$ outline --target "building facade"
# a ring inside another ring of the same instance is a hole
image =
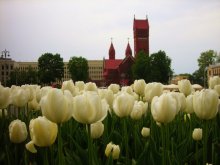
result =
[[[128,41],[125,51],[124,59],[115,59],[115,51],[113,43],[111,42],[109,50],[109,58],[101,60],[88,60],[89,72],[89,81],[96,82],[98,86],[106,86],[112,83],[116,83],[122,85],[128,85],[132,83],[131,72],[131,67],[133,64],[137,55],[140,51],[144,51],[145,53],[149,55],[149,26],[148,19],[139,20],[134,18],[133,24],[134,44],[134,57],[132,54],[132,50]],[[31,67],[33,70],[38,71],[38,62],[16,62],[9,58],[6,58],[7,52],[5,49],[4,54],[4,59],[3,56],[0,59],[0,80],[1,84],[5,85],[10,76],[10,74],[15,68],[19,71],[27,71]],[[64,75],[61,81],[56,82],[60,84],[64,81],[71,79],[68,69],[68,62],[64,62]]]
[[[216,64],[209,65],[207,69],[207,77],[209,81],[209,78],[215,76],[219,76],[220,78],[220,63],[216,63]],[[205,71],[204,72],[205,74]]]
[[[130,46],[129,41],[125,50],[125,54],[123,59],[116,59],[115,56],[115,51],[113,43],[111,42],[109,50],[109,59],[104,59],[104,71],[103,75],[105,84],[108,85],[112,83],[116,83],[122,85],[128,85],[132,83],[132,76],[131,78],[132,72],[132,68],[131,68],[135,61],[135,59],[140,51],[144,51],[148,56],[149,54],[149,26],[148,19],[140,20],[134,18],[133,24],[134,44],[134,56],[132,56],[132,50]]]
[[[30,67],[34,70],[37,71],[38,71],[38,62],[17,62],[9,58],[5,59],[6,58],[0,58],[0,81],[3,86],[7,86],[7,81],[8,79],[9,81],[11,72],[15,70],[16,69],[19,71],[25,71],[27,72]],[[102,83],[103,79],[103,60],[88,60],[89,74],[89,81],[95,82],[99,85]],[[69,74],[68,67],[68,62],[64,62],[64,75],[61,81],[57,81],[56,83],[62,84],[63,81],[69,80],[71,79],[71,75]]]
[[[3,84],[1,85],[6,86],[7,84],[7,82],[10,77],[10,75],[13,70],[15,65],[15,61],[14,61],[10,58],[5,58],[1,57],[0,60],[0,84]]]

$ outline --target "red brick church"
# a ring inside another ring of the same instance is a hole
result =
[[[130,76],[132,74],[131,67],[134,62],[137,55],[140,51],[144,51],[145,53],[149,54],[149,25],[148,20],[147,18],[143,20],[139,20],[134,18],[133,24],[134,44],[134,56],[132,56],[132,50],[130,46],[129,41],[128,43],[125,51],[125,55],[124,59],[115,59],[115,51],[112,41],[109,50],[109,59],[104,59],[104,71],[103,73],[105,84],[108,85],[112,83],[116,83],[122,85],[128,85],[132,83],[132,80]]]

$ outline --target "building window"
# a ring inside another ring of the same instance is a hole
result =
[[[2,65],[2,70],[4,70],[4,65]]]

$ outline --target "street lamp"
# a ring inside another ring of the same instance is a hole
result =
[[[205,67],[204,70],[204,81],[203,79],[204,83],[204,89],[206,85],[206,72],[208,69],[208,67]]]
[[[6,50],[2,51],[1,59],[2,58],[7,58],[7,55],[9,58],[10,54],[9,55],[10,52],[5,49]]]

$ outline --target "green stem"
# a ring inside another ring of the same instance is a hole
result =
[[[45,165],[49,165],[48,159],[48,155],[47,151],[48,149],[47,148],[43,148],[43,160],[44,158],[43,163]]]
[[[138,154],[137,151],[138,153],[137,140],[138,136],[137,131],[138,129],[137,124],[135,121],[134,130],[134,141],[135,155],[135,159],[137,159]]]
[[[127,127],[126,118],[124,118],[123,121],[123,125],[124,139],[125,150],[126,156],[126,165],[130,164],[129,163],[129,157],[128,142],[128,138]]]
[[[196,165],[199,165],[198,154],[198,141],[196,141],[196,154],[195,152]]]
[[[88,153],[89,161],[89,165],[95,165],[94,161],[93,163],[93,158],[92,154],[93,154],[92,142],[91,133],[91,129],[90,124],[87,124],[88,132]]]
[[[166,140],[165,137],[166,139],[166,134],[165,125],[163,124],[161,124],[161,129],[162,143],[162,165],[166,165]]]
[[[15,164],[19,164],[18,159],[18,144],[15,144]]]
[[[58,159],[59,165],[62,165],[63,164],[62,149],[62,143],[61,128],[61,124],[58,124]]]
[[[203,164],[205,165],[207,162],[207,147],[208,133],[208,121],[204,120],[203,125],[203,136],[204,134],[203,139]]]

